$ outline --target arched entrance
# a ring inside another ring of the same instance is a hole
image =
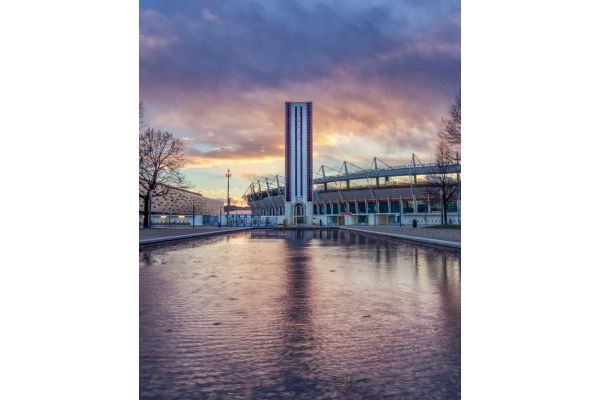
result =
[[[303,203],[296,203],[293,207],[293,213],[294,221],[295,225],[302,224],[306,223],[305,222],[305,207]]]

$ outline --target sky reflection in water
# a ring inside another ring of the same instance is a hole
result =
[[[252,231],[229,236],[198,240],[140,250],[140,395],[144,398],[362,398],[454,399],[460,397],[460,253],[373,238],[342,231]]]

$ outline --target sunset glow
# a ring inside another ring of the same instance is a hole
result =
[[[374,155],[390,162],[407,160],[413,151],[422,159],[432,158],[440,119],[460,89],[460,5],[458,1],[430,2],[376,1],[365,2],[269,1],[233,3],[217,1],[179,1],[175,3],[164,1],[141,1],[140,8],[140,99],[145,105],[147,119],[152,126],[170,131],[186,140],[187,166],[185,172],[197,190],[210,197],[226,197],[225,170],[232,170],[231,189],[233,199],[240,199],[250,180],[256,177],[283,173],[284,125],[283,102],[311,100],[314,107],[314,170],[322,164],[337,165],[344,160],[366,167]]]

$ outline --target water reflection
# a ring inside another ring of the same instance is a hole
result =
[[[145,249],[140,252],[140,398],[436,398],[449,399],[460,398],[460,255],[454,252],[360,235],[344,231],[323,230],[319,231],[255,231]]]

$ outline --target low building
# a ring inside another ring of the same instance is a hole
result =
[[[225,206],[221,220],[222,225],[235,226],[252,226],[252,211],[250,207],[246,207],[231,205],[228,213],[227,206]]]
[[[251,208],[248,206],[241,206],[231,205],[229,208],[229,214],[242,215],[251,215]],[[227,213],[228,209],[225,205],[223,213]]]
[[[183,189],[171,188],[166,196],[153,197],[151,203],[151,225],[156,226],[195,226],[211,224],[217,224],[219,215],[223,214],[224,204],[223,200],[208,198],[199,193]],[[143,199],[139,200],[139,209],[140,227],[143,223],[143,214],[144,208]]]

